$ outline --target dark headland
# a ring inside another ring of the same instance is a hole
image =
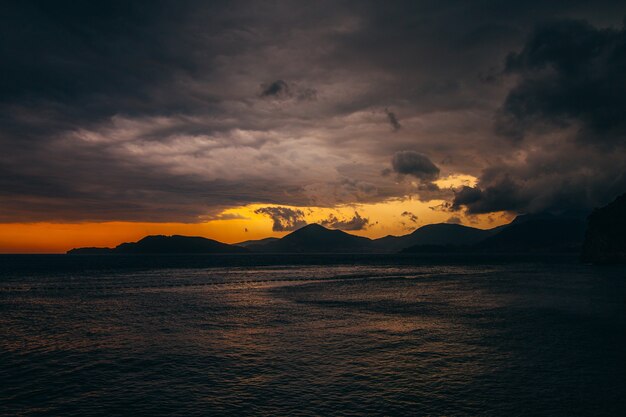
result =
[[[581,258],[584,262],[588,262],[601,264],[618,263],[626,263],[626,194],[623,194],[614,201],[605,207],[594,210],[589,217],[584,243],[582,249]]]

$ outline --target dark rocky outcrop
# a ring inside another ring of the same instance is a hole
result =
[[[586,227],[583,213],[556,215],[545,213],[533,214],[521,215],[508,225],[504,227],[496,234],[479,243],[475,247],[478,251],[499,252],[544,253],[579,253],[582,244]]]
[[[588,224],[581,255],[581,259],[585,262],[600,264],[617,263],[626,263],[626,194],[623,194],[614,201],[605,207],[594,210],[592,214],[588,217]]]

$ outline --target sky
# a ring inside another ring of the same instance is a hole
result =
[[[254,1],[92,1],[3,1],[0,29],[0,252],[62,252],[74,246],[110,246],[151,234],[199,235],[230,243],[284,234],[312,222],[368,237],[405,234],[426,223],[449,222],[482,228],[499,226],[521,213],[587,211],[607,203],[626,190],[626,4],[622,1],[371,1],[262,2]]]

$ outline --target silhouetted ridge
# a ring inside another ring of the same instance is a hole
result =
[[[448,227],[460,225],[431,225],[418,229],[415,233],[420,232],[423,237],[418,244],[405,248],[401,252],[409,253],[448,252],[529,253],[564,253],[579,252],[582,242],[585,228],[584,217],[579,213],[570,213],[559,215],[547,213],[519,215],[510,224],[487,230],[474,229],[462,227],[455,229]],[[442,234],[431,234],[432,226],[437,226],[437,232]]]
[[[201,237],[192,237],[176,235],[171,236],[157,235],[147,236],[136,242],[128,243],[122,243],[113,249],[105,248],[81,248],[73,249],[67,252],[69,254],[182,254],[238,253],[244,253],[248,250],[241,247],[230,245],[213,240]]]
[[[581,255],[582,261],[601,264],[606,263],[626,263],[626,194],[623,194],[611,203],[604,207],[594,210],[588,219],[588,225]]]
[[[402,236],[387,236],[374,241],[375,247],[382,251],[396,252],[416,246],[423,246],[438,247],[454,245],[455,246],[465,246],[475,244],[491,236],[499,230],[499,228],[484,230],[456,224],[444,223],[431,224],[420,227],[410,234]]]

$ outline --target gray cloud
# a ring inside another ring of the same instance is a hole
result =
[[[277,80],[271,83],[261,85],[261,97],[268,98],[272,98],[278,100],[285,100],[294,98],[301,101],[313,100],[317,100],[317,92],[315,89],[292,84],[291,85],[282,80]]]
[[[304,218],[304,212],[300,210],[286,207],[266,207],[255,210],[255,213],[266,215],[272,219],[273,222],[272,231],[291,231],[299,229],[307,224]]]
[[[392,168],[394,172],[403,175],[410,175],[424,181],[432,181],[438,179],[440,170],[427,156],[414,151],[397,151],[392,158]]]
[[[402,127],[395,113],[391,112],[389,109],[385,108],[385,113],[387,117],[389,123],[393,131],[398,131]]]
[[[457,191],[452,204],[453,209],[466,208],[470,214],[486,213],[496,211],[530,212],[576,210],[588,210],[604,204],[626,188],[626,175],[623,169],[626,163],[626,154],[622,152],[608,153],[601,149],[590,148],[582,149],[569,141],[563,143],[557,142],[551,151],[544,149],[529,154],[525,160],[515,163],[510,162],[494,165],[485,170],[481,176],[477,187],[463,187]]]
[[[291,98],[291,90],[286,82],[282,80],[278,80],[269,84],[260,86],[262,87],[261,97]]]
[[[529,201],[523,198],[519,195],[519,190],[520,186],[509,177],[505,175],[486,186],[482,189],[479,187],[472,187],[464,186],[455,193],[455,198],[451,208],[458,210],[463,206],[467,207],[470,214],[478,214],[504,210],[513,211],[517,210],[524,211]]]
[[[322,225],[329,228],[342,230],[353,231],[366,229],[370,223],[369,218],[364,218],[360,216],[358,212],[355,211],[354,217],[347,219],[339,219],[334,215],[332,214],[326,219],[321,222]]]

